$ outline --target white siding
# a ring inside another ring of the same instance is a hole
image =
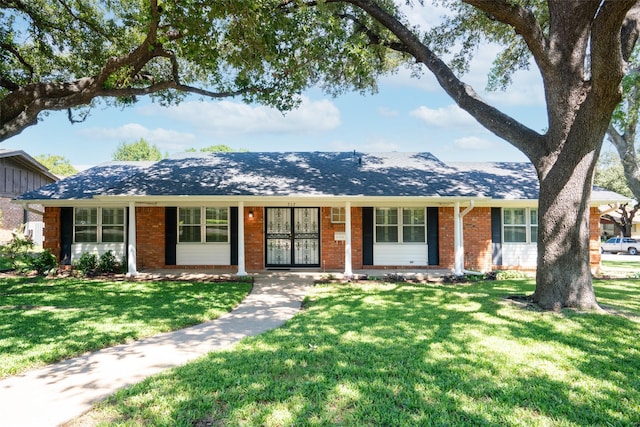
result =
[[[25,234],[29,236],[33,239],[33,242],[37,245],[42,246],[44,239],[43,235],[44,223],[41,221],[30,221],[26,223],[25,230]]]
[[[179,244],[176,248],[176,265],[230,265],[231,261],[230,256],[230,244],[199,244]]]
[[[428,265],[428,246],[424,244],[374,244],[374,265],[409,266],[419,266]]]
[[[508,266],[535,267],[537,262],[537,244],[530,244],[504,243],[502,246],[502,265]]]
[[[78,260],[84,252],[95,253],[99,257],[108,251],[111,250],[118,261],[125,255],[125,243],[75,243],[71,245],[71,261]]]

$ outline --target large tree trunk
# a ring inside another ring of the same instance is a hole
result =
[[[538,211],[538,247],[536,289],[532,299],[545,309],[558,310],[564,307],[573,307],[583,309],[591,309],[598,308],[592,283],[589,246],[590,238],[590,199],[593,176],[600,145],[596,144],[596,148],[584,154],[577,163],[561,157],[554,162],[554,166],[545,174],[540,174],[540,193]]]

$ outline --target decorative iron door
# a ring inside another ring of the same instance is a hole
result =
[[[319,208],[266,208],[266,267],[316,267],[320,265],[319,255],[320,251],[319,236]]]

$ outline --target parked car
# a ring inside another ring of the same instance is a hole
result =
[[[622,252],[626,252],[632,255],[636,255],[640,249],[640,242],[635,239],[631,238],[623,237],[612,237],[605,242],[601,243],[601,253],[611,252],[614,253]]]

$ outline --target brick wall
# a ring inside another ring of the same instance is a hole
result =
[[[165,207],[136,207],[136,222],[137,226],[136,235],[136,245],[137,247],[136,258],[137,269],[150,268],[163,268],[165,265]]]
[[[265,255],[264,251],[265,239],[264,233],[265,225],[264,227],[265,209],[262,207],[245,207],[243,216],[244,220],[245,248],[245,267],[247,271],[254,271],[264,269],[264,265]],[[253,218],[249,218],[249,212],[253,212]]]
[[[441,268],[452,269],[454,268],[454,207],[439,207],[438,211],[439,239],[439,265]]]
[[[335,240],[335,232],[345,232],[345,223],[331,223],[331,207],[322,207],[320,212],[321,218],[321,268],[328,270],[344,270],[345,264],[345,248],[346,240],[339,241]]]
[[[473,209],[466,214],[463,219],[463,230],[465,261],[464,269],[484,272],[492,270],[491,226],[491,208],[487,207]]]
[[[48,249],[55,255],[60,263],[61,245],[61,230],[60,215],[61,209],[58,207],[45,207],[43,219],[44,223],[44,228],[43,233],[44,237],[43,248]]]
[[[24,222],[24,212],[23,206],[12,203],[10,198],[0,197],[0,207],[1,217],[0,228],[8,230],[18,229]],[[39,221],[40,219],[34,214],[30,213],[31,220]]]

